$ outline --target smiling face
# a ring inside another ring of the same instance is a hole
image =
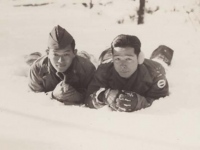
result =
[[[115,47],[113,50],[113,61],[115,70],[116,70],[121,77],[125,78],[129,78],[136,70],[138,66],[138,57],[135,53],[134,51],[135,51],[133,47]]]
[[[71,45],[66,46],[65,48],[57,50],[51,49],[49,51],[48,58],[49,58],[51,63],[58,73],[59,72],[65,72],[70,66],[75,56],[75,54],[73,49]]]

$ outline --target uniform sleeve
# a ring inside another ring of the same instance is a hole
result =
[[[94,65],[92,65],[88,67],[86,71],[85,77],[83,83],[84,83],[84,87],[88,88],[89,85],[91,81],[92,80],[95,73],[96,69]]]
[[[74,104],[81,104],[82,102],[82,98],[83,100],[82,94],[81,94],[75,90],[72,86],[65,84],[62,82],[60,82],[56,87],[52,93],[52,97],[53,99],[57,99],[58,101],[62,102],[67,105]]]
[[[149,85],[149,90],[143,95],[136,93],[137,97],[137,104],[134,110],[135,111],[151,106],[151,105],[153,102],[153,101],[165,96],[169,95],[169,89],[168,82],[165,75],[165,71],[163,67],[159,64],[156,64],[156,65],[152,71],[151,69],[152,77],[152,82],[150,86]]]
[[[78,92],[83,95],[84,99],[85,99],[87,91],[87,89],[94,75],[96,69],[94,65],[90,63],[89,63],[85,64],[85,65],[83,69],[84,69],[84,72],[80,74],[79,78],[81,79],[80,81],[80,85],[76,87],[77,92]]]
[[[39,73],[39,69],[36,65],[35,62],[31,67],[29,71],[28,78],[28,85],[31,91],[36,92],[44,92],[43,82],[42,77],[40,77]]]
[[[107,86],[106,73],[105,73],[106,71],[103,66],[99,66],[96,72],[95,73],[93,78],[88,87],[86,99],[86,106],[90,107],[91,108],[95,108],[97,109],[102,107],[106,104],[103,101],[103,97],[104,93],[106,90]]]
[[[169,87],[168,82],[166,77],[164,68],[160,65],[157,69],[154,75],[153,82],[153,83],[150,88],[146,93],[147,94],[145,94],[147,98],[148,98],[150,102],[154,102],[153,101],[162,97],[168,96],[169,94]]]

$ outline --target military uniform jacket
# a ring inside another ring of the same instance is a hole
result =
[[[147,59],[145,59],[144,63],[138,66],[137,70],[132,74],[132,76],[127,79],[120,77],[119,74],[115,71],[114,67],[113,62],[110,62],[105,64],[101,64],[98,68],[95,74],[93,79],[90,84],[88,90],[88,96],[95,93],[96,92],[101,88],[105,88],[105,89],[109,88],[115,90],[122,90],[131,91],[136,93],[146,98],[151,103],[156,99],[167,96],[169,92],[167,78],[166,80],[165,72],[164,68],[158,63],[154,61]],[[88,103],[89,106],[90,102],[86,102]]]
[[[29,82],[28,84],[31,90],[35,92],[46,92],[53,91],[57,84],[65,78],[62,74],[58,74],[51,64],[50,61],[47,56],[43,56],[34,62],[30,69],[29,76]],[[95,69],[94,65],[88,60],[79,56],[76,56],[73,61],[71,65],[67,70],[67,71],[63,73],[66,77],[66,83],[72,86],[78,92],[85,95],[88,85],[91,80],[94,73]]]

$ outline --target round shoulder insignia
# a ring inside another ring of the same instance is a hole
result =
[[[162,79],[161,81],[160,79],[157,83],[157,85],[160,89],[161,88],[165,87],[166,83],[166,80]]]

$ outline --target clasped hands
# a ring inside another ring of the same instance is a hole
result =
[[[131,112],[136,110],[136,107],[138,103],[138,98],[136,93],[134,92],[121,91],[117,90],[111,90],[109,89],[105,91],[105,95],[106,101],[105,103],[110,106],[113,110],[127,112]]]
[[[62,102],[67,105],[70,105],[78,103],[81,99],[81,94],[76,91],[71,85],[67,84],[63,81],[61,81],[55,88],[52,93],[53,98],[57,99],[58,101]]]

